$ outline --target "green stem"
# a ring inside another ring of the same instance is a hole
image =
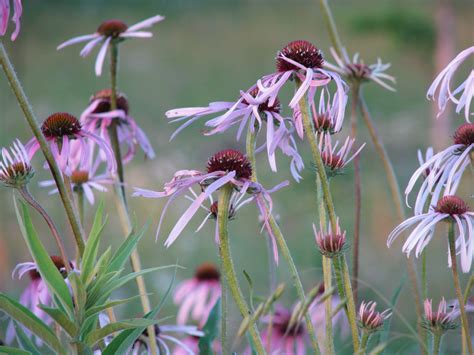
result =
[[[85,212],[84,195],[84,191],[82,187],[81,186],[77,186],[77,188],[75,189],[77,200],[77,208],[79,212],[79,216],[81,224],[84,228],[84,216]]]
[[[442,337],[443,334],[440,332],[434,332],[433,335],[433,355],[438,355],[440,354],[440,350]]]
[[[371,334],[365,331],[362,334],[361,340],[358,352],[357,351],[358,355],[362,355],[366,353],[366,350],[368,342]]]
[[[359,108],[361,111],[364,122],[368,129],[371,138],[377,153],[383,164],[384,169],[389,186],[392,199],[395,205],[397,213],[397,218],[400,223],[406,218],[403,203],[403,199],[396,176],[392,163],[384,145],[377,131],[376,127],[365,102],[362,92],[359,92]],[[415,300],[415,309],[417,314],[417,318],[421,319],[423,312],[420,298],[417,273],[414,264],[413,258],[407,258],[407,268],[412,288],[412,292]],[[420,323],[418,321],[417,328],[421,341],[420,350],[423,355],[427,353],[426,349],[427,335],[426,331],[422,328]]]
[[[290,270],[291,278],[297,292],[301,304],[303,305],[306,299],[302,283],[295,264],[285,239],[281,231],[279,226],[270,210],[266,204],[266,211],[269,217],[269,223],[278,245],[279,250],[286,261]],[[252,165],[252,177],[257,182],[256,175],[257,177],[257,168],[255,164],[255,132],[254,133],[250,132],[249,134],[254,136],[254,137],[247,137],[247,156]],[[304,316],[307,330],[310,336],[310,340],[314,351],[316,354],[320,354],[318,342],[313,324],[310,315],[306,313]]]
[[[427,271],[427,255],[426,251],[423,251],[422,254],[422,270],[421,274],[422,290],[422,299],[425,300],[427,299],[428,290]]]
[[[360,155],[357,155],[354,159],[354,179],[355,201],[355,221],[354,226],[353,249],[353,287],[354,299],[356,303],[358,299],[359,267],[360,232],[361,216],[361,191],[362,187],[360,169]],[[358,124],[357,109],[359,93],[359,84],[355,81],[351,87],[352,96],[351,109],[351,137],[355,139],[357,136],[357,126]]]
[[[68,257],[60,235],[52,219],[39,203],[35,199],[31,194],[26,186],[17,189],[26,202],[38,212],[42,216],[49,228],[55,240],[65,267],[68,273],[70,272],[70,265]]]
[[[452,269],[454,285],[457,299],[459,304],[459,308],[461,316],[462,329],[464,332],[465,339],[467,344],[467,348],[470,355],[473,355],[473,350],[470,330],[469,329],[469,325],[465,307],[463,295],[461,290],[459,276],[457,268],[456,248],[455,243],[455,222],[453,218],[449,223],[448,234],[449,244],[451,260],[451,269]]]
[[[228,337],[227,325],[228,313],[228,282],[224,279],[221,283],[221,346],[222,350],[229,350]],[[223,262],[221,257],[221,270],[225,269],[224,268]]]
[[[465,305],[468,301],[470,293],[471,288],[474,286],[474,273],[472,273],[467,283],[466,288],[464,294],[464,303]]]
[[[59,194],[73,232],[77,248],[79,252],[79,258],[82,257],[84,249],[84,233],[80,224],[78,217],[75,213],[72,201],[67,195],[66,188],[62,179],[62,175],[56,161],[53,156],[46,140],[42,133],[31,105],[24,91],[2,42],[0,38],[0,63],[5,73],[13,92],[16,97],[21,109],[28,124],[38,142],[48,164],[52,175],[58,188]]]
[[[113,122],[109,129],[109,136],[117,165],[117,171],[119,179],[118,183],[115,188],[115,200],[125,239],[132,231],[132,225],[129,213],[126,199],[122,158],[120,148],[120,143],[118,139],[117,126],[117,122]],[[110,45],[110,56],[111,60],[110,65],[111,95],[111,110],[117,109],[117,84],[118,62],[118,44],[112,41]],[[151,312],[151,306],[143,276],[139,276],[135,278],[137,285],[144,314]],[[155,340],[156,336],[154,325],[147,328],[148,334],[148,349],[152,355],[158,354],[158,348]],[[133,271],[137,272],[141,271],[141,261],[137,250],[135,249],[132,253],[130,258]]]
[[[331,42],[335,50],[339,57],[343,57],[342,43],[339,36],[336,25],[335,21],[330,8],[328,4],[327,0],[320,0],[320,7],[327,25],[328,30]]]
[[[226,282],[242,316],[245,317],[251,314],[251,313],[240,288],[232,259],[228,233],[228,222],[230,202],[233,190],[233,185],[227,184],[221,188],[218,203],[218,217],[219,245],[219,249],[222,261],[223,271],[226,277]],[[253,324],[249,329],[249,333],[254,343],[258,354],[266,354],[256,324]],[[227,349],[223,349],[223,353],[229,353]],[[222,315],[224,318],[225,314],[223,311]]]

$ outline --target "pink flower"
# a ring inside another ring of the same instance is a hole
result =
[[[447,305],[444,296],[439,304],[437,311],[433,312],[432,307],[432,300],[425,299],[424,304],[424,318],[422,324],[425,328],[433,332],[445,331],[456,328],[455,320],[457,317],[456,310],[453,308],[448,314],[447,309]]]
[[[0,184],[9,187],[20,188],[26,185],[34,175],[35,172],[32,166],[26,150],[22,143],[17,138],[14,142],[12,147],[10,147],[10,151],[6,148],[1,149],[1,153],[2,160],[0,160]]]
[[[174,303],[180,306],[177,318],[177,323],[181,325],[186,324],[190,315],[198,323],[200,327],[204,326],[212,309],[221,295],[220,273],[216,266],[210,263],[203,263],[197,268],[193,278],[182,282],[176,289],[174,295]]]
[[[117,129],[119,142],[126,145],[128,149],[122,158],[124,163],[130,162],[136,154],[137,146],[140,146],[149,160],[155,158],[155,153],[145,133],[137,124],[133,117],[129,115],[129,103],[125,95],[121,93],[117,93],[117,110],[111,110],[111,89],[105,89],[97,92],[93,95],[88,106],[82,114],[80,120],[84,129],[99,136],[110,145],[110,141],[108,129],[113,122],[118,122]]]
[[[330,91],[325,88],[321,90],[318,108],[317,109],[314,100],[310,104],[313,116],[313,122],[316,132],[334,134],[341,131],[344,117],[338,114],[340,103],[345,108],[347,101],[347,95],[345,95],[341,103],[338,97],[340,93],[336,93],[331,101]],[[295,121],[301,122],[298,126],[303,130],[302,123],[301,113],[298,108],[294,110]],[[303,132],[302,130],[300,136],[302,136]]]
[[[437,76],[428,90],[427,95],[427,99],[432,99],[437,101],[439,111],[438,116],[444,111],[449,101],[456,104],[456,113],[460,113],[464,109],[465,118],[469,123],[471,114],[470,105],[474,95],[474,70],[471,69],[470,73],[466,80],[463,82],[453,90],[451,82],[458,69],[474,52],[474,46],[471,46],[458,54]]]
[[[191,355],[196,354],[189,346],[187,342],[181,340],[176,336],[171,334],[180,334],[198,338],[204,336],[204,332],[200,331],[196,326],[178,325],[155,325],[156,342],[159,347],[165,350],[165,354],[171,354],[169,343],[176,344],[178,348],[181,348]],[[143,354],[142,349],[147,350],[147,342],[140,337],[135,342],[132,347],[130,354],[135,355]],[[145,329],[143,333],[143,337],[148,338],[148,331]]]
[[[405,191],[407,202],[408,205],[408,198],[419,178],[424,176],[424,180],[417,195],[414,210],[415,214],[421,214],[429,200],[430,205],[436,205],[441,196],[451,195],[455,194],[463,176],[465,170],[471,163],[471,155],[474,150],[474,124],[467,123],[460,126],[456,131],[454,135],[454,144],[451,146],[436,154],[433,154],[432,150],[428,150],[424,161],[419,154],[420,166],[414,173],[409,181]]]
[[[25,262],[17,265],[12,273],[12,278],[16,278],[21,279],[24,275],[28,274],[30,278],[30,282],[23,292],[20,297],[20,303],[31,310],[36,316],[48,324],[51,323],[51,318],[38,306],[41,304],[52,307],[53,303],[51,295],[46,284],[42,279],[35,262]],[[59,271],[66,277],[66,269],[62,258],[58,256],[51,256],[51,259]],[[16,334],[13,323],[10,323],[7,330],[6,341],[9,345],[13,341]],[[73,268],[73,264],[71,262],[69,267]],[[26,329],[27,334],[31,334]]]
[[[326,62],[324,63],[324,67],[338,73],[350,81],[362,82],[371,80],[386,89],[391,91],[395,91],[394,87],[390,84],[395,84],[395,78],[385,73],[385,71],[392,65],[389,63],[384,64],[379,57],[376,63],[368,65],[364,63],[364,61],[360,59],[358,52],[351,59],[348,54],[345,48],[342,49],[342,57],[338,55],[336,51],[332,48],[330,50],[333,57],[336,62],[336,65]]]
[[[95,199],[93,189],[102,192],[106,192],[107,188],[103,185],[109,185],[114,184],[115,181],[112,175],[107,171],[99,175],[97,172],[102,160],[100,158],[96,158],[94,162],[89,158],[88,161],[73,168],[70,178],[73,191],[83,191],[88,202],[92,205],[95,203]],[[49,194],[59,193],[54,180],[46,180],[39,183],[40,187],[53,187]]]
[[[10,0],[0,0],[0,36],[4,36],[7,30],[10,13]],[[15,24],[15,31],[12,33],[11,38],[12,41],[16,40],[17,37],[20,31],[20,20],[22,13],[22,0],[13,0],[14,10],[14,14],[12,20]]]
[[[83,162],[90,158],[91,151],[94,147],[94,144],[98,146],[100,150],[100,154],[104,154],[104,159],[107,163],[108,170],[113,175],[116,170],[116,163],[113,152],[108,144],[98,136],[83,129],[79,121],[76,117],[68,113],[62,112],[51,114],[41,125],[42,132],[49,144],[53,155],[63,173],[69,176],[73,173],[73,167],[78,165],[78,162]],[[26,147],[30,160],[40,148],[39,143],[34,136],[27,144]]]
[[[415,256],[418,257],[434,236],[435,227],[444,220],[454,220],[458,228],[459,234],[456,240],[456,254],[460,254],[461,268],[467,274],[470,270],[474,253],[474,230],[473,226],[474,216],[474,212],[470,212],[466,203],[459,197],[453,195],[451,196],[445,196],[440,199],[435,207],[432,205],[427,213],[416,215],[404,221],[390,233],[387,243],[388,247],[406,230],[414,225],[417,225],[408,236],[402,249],[409,256],[411,251],[415,250]],[[448,264],[451,265],[451,256],[448,252]]]
[[[327,233],[321,223],[319,231],[313,223],[313,230],[315,235],[316,243],[321,253],[327,257],[331,258],[340,255],[344,248],[346,244],[346,231],[342,232],[339,225],[339,218],[337,221],[337,230],[332,233],[330,222],[328,226]]]
[[[278,261],[278,252],[274,236],[268,220],[268,214],[266,210],[266,202],[272,210],[272,200],[269,194],[288,184],[287,180],[270,190],[265,190],[262,185],[251,181],[252,169],[251,165],[247,158],[241,152],[229,149],[221,151],[217,153],[209,159],[206,172],[194,170],[183,170],[176,172],[172,180],[165,184],[164,191],[160,192],[135,188],[134,196],[140,196],[148,198],[157,198],[170,197],[164,208],[158,225],[157,236],[158,237],[162,222],[170,203],[194,185],[199,185],[203,190],[178,220],[165,242],[165,246],[169,247],[175,241],[204,202],[216,191],[227,184],[232,184],[235,190],[234,194],[244,195],[249,192],[251,198],[256,204],[264,218],[264,224],[269,234],[273,244],[274,250],[274,258]]]
[[[96,32],[92,34],[75,37],[61,44],[56,48],[59,50],[70,45],[83,42],[88,42],[82,50],[80,54],[83,57],[87,56],[96,46],[102,43],[102,45],[96,60],[95,67],[95,71],[97,76],[101,75],[104,61],[109,44],[113,41],[119,42],[129,38],[149,38],[153,36],[152,32],[143,31],[141,30],[148,28],[164,19],[164,16],[157,15],[129,27],[123,22],[119,20],[108,20],[102,23],[98,28]]]
[[[368,332],[374,332],[378,330],[382,327],[385,320],[389,318],[392,314],[390,309],[386,309],[384,312],[379,312],[375,310],[377,303],[372,301],[367,303],[363,301],[360,305],[358,319],[360,329],[361,328]]]
[[[236,102],[212,102],[206,107],[192,107],[169,110],[165,113],[168,118],[174,118],[173,122],[184,122],[171,136],[172,140],[177,134],[197,120],[205,116],[219,114],[217,117],[207,120],[205,125],[211,128],[205,135],[211,135],[224,132],[233,127],[238,126],[236,139],[240,141],[241,135],[248,126],[254,133],[255,127],[258,131],[262,130],[263,122],[266,122],[266,137],[264,147],[266,147],[268,159],[272,171],[277,172],[275,152],[278,147],[283,153],[291,158],[291,169],[293,177],[298,181],[300,178],[298,172],[302,170],[304,166],[302,159],[298,152],[293,137],[293,126],[291,120],[280,115],[281,108],[280,103],[277,97],[271,105],[268,98],[258,99],[258,89],[254,87],[245,92],[242,91],[240,99]]]
[[[263,323],[268,324],[268,327],[262,333],[262,341],[268,353],[274,354],[297,355],[302,355],[306,354],[306,344],[308,340],[308,334],[305,326],[302,321],[298,321],[294,324],[290,324],[292,312],[288,309],[278,304],[275,307],[275,313],[272,315],[266,316],[261,319]]]
[[[319,135],[319,148],[321,153],[321,157],[325,166],[326,166],[331,174],[337,174],[357,156],[365,146],[364,142],[357,151],[351,155],[351,151],[353,146],[355,142],[354,138],[347,137],[344,143],[338,151],[339,141],[336,141],[333,145],[330,133],[323,133]]]

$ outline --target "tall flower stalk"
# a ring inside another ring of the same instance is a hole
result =
[[[120,145],[117,132],[117,122],[111,125],[109,129],[110,140],[117,164],[117,168],[118,182],[115,188],[115,199],[118,210],[121,223],[125,239],[132,231],[132,225],[128,209],[124,184],[124,174],[123,163],[120,149]],[[111,110],[117,109],[117,84],[118,62],[118,45],[115,41],[111,41],[109,45],[111,59],[110,64],[111,98]],[[136,276],[136,281],[144,314],[151,312],[151,305],[148,296],[147,290],[143,276]],[[154,326],[149,326],[147,329],[149,335],[148,340],[149,349],[151,354],[157,354],[158,350],[155,339],[156,337]],[[139,255],[136,249],[132,253],[130,258],[133,271],[138,272],[142,269]]]
[[[461,321],[462,330],[465,338],[463,342],[465,341],[467,348],[469,354],[473,354],[473,349],[471,335],[467,316],[465,307],[464,298],[461,289],[459,276],[457,266],[456,250],[455,231],[455,221],[451,220],[449,223],[448,232],[449,248],[451,260],[451,267],[453,275],[453,279],[455,290],[456,296],[458,301]]]
[[[62,176],[61,172],[56,161],[53,157],[51,150],[42,132],[32,108],[32,107],[17,75],[1,40],[0,41],[0,63],[3,69],[26,120],[38,142],[48,164],[52,175],[58,188],[59,194],[74,235],[76,245],[79,253],[78,257],[81,258],[84,251],[84,232],[74,209],[72,200],[68,195]]]
[[[269,209],[267,204],[266,207],[270,226],[277,242],[279,250],[287,263],[290,270],[291,277],[301,303],[304,304],[306,298],[303,286],[293,259],[285,239],[277,222]],[[248,158],[252,165],[252,177],[256,183],[258,182],[257,175],[257,171],[255,154],[256,132],[249,129],[247,137],[246,152]],[[307,312],[304,316],[306,325],[310,338],[313,349],[316,354],[320,354],[318,342],[313,324],[310,316]]]
[[[230,184],[226,184],[220,189],[218,204],[218,217],[219,241],[219,250],[222,262],[222,266],[226,282],[241,314],[244,318],[251,314],[239,285],[232,259],[228,233],[228,225],[230,202],[233,190],[233,186]],[[255,322],[249,329],[249,333],[252,339],[258,354],[264,354],[265,352],[263,344],[256,325]],[[227,314],[225,309],[223,309],[222,315],[225,320]],[[229,350],[224,348],[224,353]]]

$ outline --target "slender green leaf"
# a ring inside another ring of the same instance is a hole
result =
[[[105,349],[101,355],[106,355],[125,354],[128,349],[132,346],[134,341],[142,334],[146,327],[142,327],[136,329],[130,330],[126,330],[122,331],[119,335],[115,337],[112,341]],[[144,316],[145,319],[154,319],[160,311],[166,300],[170,294],[173,287],[174,282],[176,275],[177,267],[175,267],[174,273],[171,281],[160,303],[151,311]]]
[[[132,297],[124,299],[114,300],[104,303],[104,304],[92,307],[86,311],[85,316],[86,317],[88,317],[101,312],[109,308],[115,307],[132,301],[140,298],[141,296],[142,295],[137,295]]]
[[[59,340],[51,329],[40,319],[28,309],[15,300],[9,297],[4,294],[0,294],[0,310],[1,310],[9,315],[24,326],[41,339],[54,350],[59,353],[64,353],[64,350]]]
[[[125,241],[124,241],[114,254],[107,268],[107,271],[116,271],[123,268],[125,264],[129,259],[132,253],[135,249],[139,241],[144,235],[148,227],[148,223],[147,222],[143,228],[140,231],[136,233],[132,231]]]
[[[16,348],[5,346],[0,346],[0,354],[13,355],[28,355],[32,354],[31,352],[24,350]]]
[[[47,284],[50,291],[57,295],[58,298],[62,305],[71,312],[73,308],[72,299],[70,295],[69,290],[65,282],[63,277],[55,265],[52,261],[50,256],[42,244],[35,230],[30,217],[27,206],[21,201],[20,202],[22,213],[19,212],[15,197],[14,199],[14,203],[17,216],[21,231],[27,244],[29,250],[37,266],[43,281]]]
[[[41,352],[39,351],[34,343],[30,337],[26,335],[24,331],[22,326],[18,323],[14,321],[13,323],[15,328],[16,338],[19,344],[22,349],[27,351],[34,355],[41,355]]]
[[[100,242],[100,236],[107,221],[103,221],[104,204],[102,200],[96,212],[94,220],[89,237],[86,244],[81,266],[81,277],[84,284],[88,284],[93,276],[92,270],[93,271],[97,256]]]
[[[221,300],[219,299],[213,307],[210,313],[207,321],[203,328],[205,335],[199,339],[199,351],[200,355],[213,355],[212,346],[213,341],[216,339],[219,333],[219,327],[221,315]]]
[[[92,346],[102,339],[118,331],[121,331],[127,329],[142,327],[147,327],[155,324],[159,321],[148,319],[142,319],[138,318],[136,319],[130,319],[108,324],[101,328],[93,331],[88,334],[85,340],[88,345]]]
[[[70,283],[72,288],[74,292],[72,293],[76,296],[75,301],[76,312],[80,314],[84,311],[85,305],[87,298],[87,293],[81,278],[78,273],[74,272],[72,272],[69,276]]]
[[[67,315],[63,313],[63,312],[56,308],[51,308],[44,305],[39,305],[39,309],[40,308],[45,312],[57,323],[72,337],[76,336],[78,330],[77,327],[74,322],[67,317]]]

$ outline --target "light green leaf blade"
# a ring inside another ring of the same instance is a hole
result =
[[[201,355],[213,355],[212,346],[213,341],[216,339],[219,333],[219,327],[221,315],[221,300],[219,299],[216,303],[212,309],[210,313],[207,321],[203,328],[205,335],[199,339],[199,351]]]

